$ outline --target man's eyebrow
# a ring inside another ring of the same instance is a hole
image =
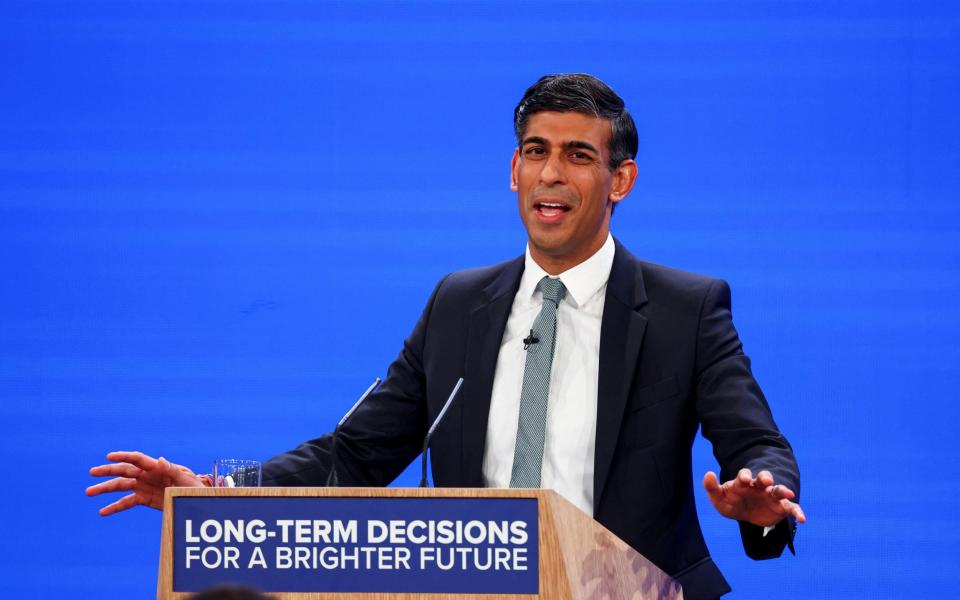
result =
[[[522,147],[528,144],[532,144],[549,145],[549,144],[545,138],[537,136],[531,136],[523,139],[520,145]]]
[[[587,150],[599,155],[599,151],[591,144],[584,141],[575,140],[564,143],[564,147],[568,149],[573,148]]]
[[[573,140],[564,143],[563,147],[567,149],[581,149],[590,151],[596,154],[600,153],[593,145],[588,142],[579,140]],[[549,146],[549,142],[544,138],[539,136],[532,136],[524,139],[521,143],[521,147],[530,144],[544,145]]]

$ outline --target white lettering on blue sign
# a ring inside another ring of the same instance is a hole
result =
[[[176,498],[174,512],[174,592],[197,591],[223,581],[252,584],[266,591],[293,592],[399,592],[511,594],[537,594],[539,589],[537,499],[520,499],[226,498]]]

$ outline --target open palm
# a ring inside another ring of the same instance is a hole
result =
[[[773,477],[769,471],[760,471],[755,479],[749,469],[741,469],[736,478],[720,485],[716,473],[709,472],[705,475],[703,483],[711,502],[719,513],[729,518],[749,522],[762,527],[772,527],[788,516],[793,516],[799,522],[804,523],[806,519],[801,507],[793,501],[797,496],[792,490],[781,484],[775,484]]]
[[[106,516],[140,505],[148,506],[156,509],[162,509],[165,488],[173,486],[182,487],[201,487],[209,483],[185,467],[171,463],[162,457],[155,459],[140,452],[130,452],[120,451],[108,453],[107,458],[113,463],[92,467],[89,473],[94,476],[113,476],[114,478],[86,488],[86,495],[93,496],[113,492],[132,492],[99,510],[99,515]]]

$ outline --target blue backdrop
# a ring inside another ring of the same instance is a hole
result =
[[[627,100],[640,129],[639,182],[614,219],[613,232],[645,259],[728,279],[733,287],[735,320],[781,428],[797,447],[808,523],[798,534],[798,556],[756,564],[743,555],[735,525],[714,514],[701,491],[698,497],[708,544],[739,598],[928,597],[960,586],[955,389],[960,388],[960,207],[960,7],[956,2],[679,1],[622,3],[272,2],[88,2],[4,3],[0,21],[0,413],[0,458],[7,474],[0,516],[0,596],[24,598],[146,598],[155,590],[160,514],[142,509],[103,520],[95,513],[103,501],[84,497],[88,471],[110,449],[142,449],[206,471],[215,457],[266,458],[327,430],[395,356],[437,279],[451,270],[496,262],[523,252],[524,236],[508,186],[512,108],[525,88],[544,72],[587,71],[602,77]],[[694,478],[715,467],[706,442],[697,444]]]

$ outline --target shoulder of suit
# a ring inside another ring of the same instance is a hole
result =
[[[444,293],[459,292],[472,292],[483,289],[500,276],[508,268],[517,266],[518,261],[522,263],[523,257],[515,258],[493,265],[466,269],[453,272],[447,275],[440,284],[440,291]]]
[[[706,289],[721,279],[702,274],[690,272],[675,268],[645,261],[638,260],[644,279],[645,283],[675,287],[695,289]]]
[[[638,260],[648,301],[652,304],[659,304],[673,310],[679,309],[684,312],[699,312],[702,303],[707,295],[713,290],[715,295],[720,290],[728,289],[726,282],[720,279],[706,275],[690,272],[654,263]]]
[[[691,272],[639,259],[621,242],[615,239],[619,256],[615,259],[615,270],[618,259],[626,263],[634,263],[641,274],[644,286],[648,294],[652,292],[665,291],[704,293],[708,290],[717,282],[722,280],[706,275]]]

